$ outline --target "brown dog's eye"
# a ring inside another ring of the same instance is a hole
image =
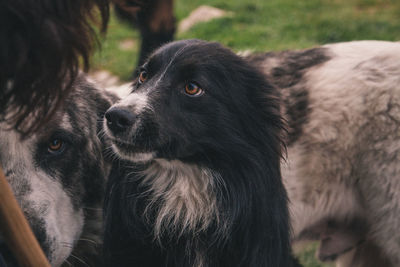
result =
[[[139,83],[141,84],[146,81],[147,77],[147,72],[145,71],[141,71],[139,75]]]
[[[64,146],[64,142],[62,140],[58,139],[52,139],[48,145],[48,150],[50,153],[54,153],[61,152]]]
[[[197,85],[197,84],[190,82],[185,85],[185,93],[190,96],[199,96],[203,94],[204,90]]]

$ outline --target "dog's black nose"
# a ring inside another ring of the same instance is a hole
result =
[[[108,128],[114,133],[119,133],[125,131],[135,123],[136,117],[134,114],[126,110],[119,108],[115,107],[110,109],[105,113],[105,117],[107,121]]]

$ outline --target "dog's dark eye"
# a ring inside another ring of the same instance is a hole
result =
[[[142,70],[139,75],[139,84],[141,84],[146,81],[146,80],[148,76],[147,72],[144,70]]]
[[[48,152],[52,154],[57,154],[62,153],[65,147],[65,142],[63,140],[56,138],[50,141],[48,145]]]
[[[190,96],[201,96],[204,92],[202,88],[201,88],[196,84],[192,82],[190,82],[185,85],[185,93]]]

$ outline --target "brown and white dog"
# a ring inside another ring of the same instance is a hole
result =
[[[360,41],[344,43],[332,44],[308,50],[252,55],[247,58],[260,67],[271,82],[281,90],[282,110],[288,125],[287,146],[288,160],[282,164],[282,173],[291,203],[290,208],[295,240],[317,239],[321,241],[318,255],[321,260],[337,260],[338,266],[357,267],[400,266],[400,163],[400,43],[377,41]]]

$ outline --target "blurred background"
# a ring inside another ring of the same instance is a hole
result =
[[[236,52],[244,50],[260,51],[296,49],[310,48],[317,45],[335,42],[372,39],[393,41],[400,40],[400,0],[394,0],[190,0],[175,0],[174,5],[177,29],[174,39],[182,39],[195,38],[211,41],[217,41],[231,48]],[[93,58],[92,67],[93,75],[106,86],[122,83],[129,81],[138,61],[140,46],[140,34],[131,24],[119,20],[113,12],[110,22],[107,35],[100,39],[101,47]],[[329,267],[333,265],[319,263],[314,257],[316,244],[309,244],[296,249],[298,256],[305,267]]]
[[[175,39],[197,38],[212,41],[218,41],[236,51],[244,50],[261,51],[309,48],[320,44],[363,39],[400,40],[400,1],[396,0],[190,0],[174,0],[174,6],[177,28]],[[122,81],[128,81],[137,62],[140,45],[140,34],[130,24],[117,19],[113,12],[106,37],[101,39],[101,48],[94,57],[92,65],[94,70],[106,70],[115,75]],[[219,10],[208,9],[209,16],[204,15],[207,9],[198,8],[202,6],[213,7]],[[215,18],[205,22],[199,22],[200,19]],[[189,15],[194,15],[188,23]]]

